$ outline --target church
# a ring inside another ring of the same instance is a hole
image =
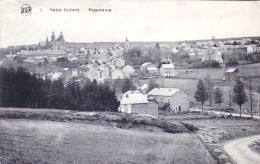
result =
[[[61,31],[60,34],[58,38],[56,39],[54,32],[52,32],[51,39],[51,41],[48,40],[48,36],[46,39],[46,41],[40,41],[38,46],[37,49],[47,49],[60,50],[64,49],[65,42],[64,37]]]

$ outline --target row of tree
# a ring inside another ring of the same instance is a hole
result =
[[[52,81],[47,78],[44,80],[37,75],[29,73],[28,71],[21,67],[15,68],[17,69],[11,68],[8,69],[4,68],[0,68],[0,106],[5,107],[11,107],[34,108],[49,108],[64,109],[75,110],[98,111],[117,111],[119,104],[115,95],[115,91],[111,90],[109,86],[105,84],[97,84],[96,81],[86,83],[84,86],[80,86],[77,81],[72,81],[65,85],[63,83],[62,78],[55,81]]]
[[[217,103],[220,109],[220,106],[223,101],[223,92],[219,87],[215,89],[213,89],[214,85],[213,87],[214,84],[210,78],[211,77],[207,76],[204,82],[200,79],[198,82],[196,91],[194,97],[195,98],[197,102],[201,102],[202,106],[202,111],[203,113],[203,108],[205,101],[207,101],[209,99],[210,106],[212,112],[212,107],[213,99],[216,105]],[[241,110],[242,106],[247,100],[247,98],[245,90],[245,86],[243,82],[239,79],[237,79],[235,84],[233,87],[233,91],[230,90],[228,93],[229,93],[228,98],[229,96],[229,107],[230,113],[231,115],[232,106],[232,102],[236,103],[239,105],[240,109],[240,117],[241,115]],[[250,97],[251,103],[251,116],[252,114],[252,96]],[[250,84],[250,93],[252,90],[252,88]]]

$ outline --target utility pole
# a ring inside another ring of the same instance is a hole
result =
[[[251,118],[253,118],[253,104],[252,91],[252,78],[250,75],[249,83],[250,97],[250,104],[251,114]]]

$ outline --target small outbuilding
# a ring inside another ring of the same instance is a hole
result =
[[[225,73],[225,80],[232,80],[237,79],[238,75],[239,72],[237,68],[232,68],[228,69]]]
[[[123,112],[131,114],[134,113],[139,114],[150,115],[156,117],[158,117],[158,103],[153,99],[149,99],[139,91],[126,91],[122,96],[122,98],[120,102],[120,111]]]

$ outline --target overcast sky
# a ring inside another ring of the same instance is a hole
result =
[[[124,41],[127,36],[130,41],[173,41],[203,39],[208,39],[214,36],[217,38],[250,36],[260,36],[260,2],[249,1],[245,2],[229,2],[225,1],[219,2],[203,1],[187,1],[183,2],[179,1],[118,1],[98,0],[94,1],[82,0],[74,1],[76,0],[36,0],[32,1],[24,0],[0,0],[1,9],[0,22],[0,47],[6,47],[11,45],[34,44],[38,44],[39,41],[45,41],[46,37],[51,35],[53,30],[57,36],[62,30],[66,42]],[[28,16],[21,15],[21,6],[28,3],[32,8],[32,14]],[[79,9],[81,12],[50,12],[50,8],[70,8]],[[89,12],[89,8],[102,9],[111,9],[113,12]]]

